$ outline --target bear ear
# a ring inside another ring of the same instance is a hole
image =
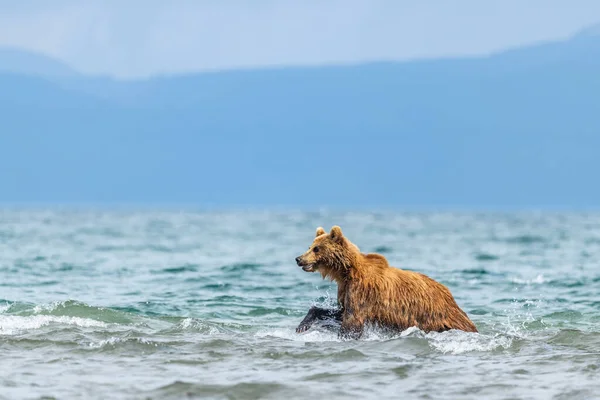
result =
[[[316,230],[316,237],[320,236],[321,235],[326,233],[324,229],[322,227],[318,227]]]
[[[331,239],[338,241],[342,239],[343,238],[343,234],[341,228],[338,226],[333,226],[330,232],[330,235]]]

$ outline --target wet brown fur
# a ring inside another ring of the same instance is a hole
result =
[[[415,326],[426,332],[435,331],[439,332],[454,329],[470,332],[477,332],[477,328],[462,309],[458,306],[448,288],[423,274],[404,270],[390,266],[384,256],[377,254],[365,254],[360,252],[359,248],[342,235],[342,231],[338,226],[334,226],[328,235],[322,228],[317,228],[316,237],[308,251],[297,259],[298,265],[307,266],[309,272],[319,271],[323,278],[329,278],[338,284],[338,301],[342,311],[342,324],[340,332],[341,336],[360,337],[366,324],[372,324],[384,328],[400,331]]]

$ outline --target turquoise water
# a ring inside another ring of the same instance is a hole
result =
[[[0,218],[0,399],[58,398],[139,399],[197,398],[234,399],[328,398],[487,399],[598,399],[600,388],[600,214],[566,213],[440,213],[255,211],[223,212],[40,210],[3,209]],[[426,334],[412,328],[394,337],[371,331],[360,341],[340,341],[334,332],[319,327],[300,335],[294,330],[312,304],[330,304],[336,293],[335,284],[300,269],[293,260],[310,246],[317,225],[327,228],[340,224],[346,236],[364,251],[384,254],[393,266],[421,271],[447,285],[481,331],[477,334],[452,332]]]

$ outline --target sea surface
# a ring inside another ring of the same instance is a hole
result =
[[[544,212],[397,212],[285,211],[179,211],[4,208],[0,212],[0,399],[305,399],[310,398],[337,399],[600,399],[600,213]],[[334,304],[336,284],[298,268],[293,259],[308,249],[318,225],[327,229],[340,224],[345,235],[365,252],[380,252],[396,267],[420,271],[447,285],[481,332],[477,333],[451,332],[426,334],[414,328],[393,336],[370,330],[362,340],[339,340],[336,331],[318,327],[299,335],[294,330],[312,304]]]

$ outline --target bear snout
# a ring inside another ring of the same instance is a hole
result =
[[[295,258],[295,260],[298,266],[301,266],[301,261],[302,263],[301,256],[299,256]]]

